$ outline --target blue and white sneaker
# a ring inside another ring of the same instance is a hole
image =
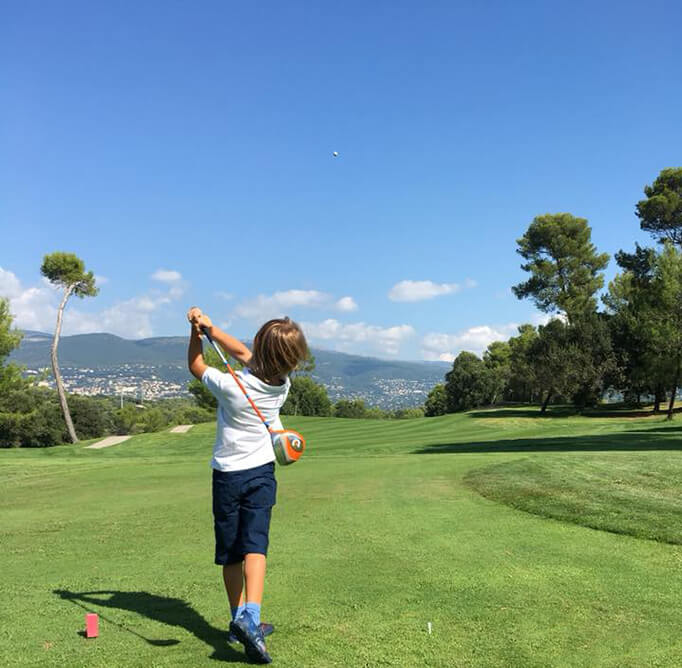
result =
[[[261,622],[260,627],[264,637],[268,637],[270,635],[274,632],[274,627],[272,624]],[[238,638],[230,631],[227,638],[228,643],[232,644],[240,642]]]
[[[244,646],[246,654],[251,662],[267,664],[272,662],[272,659],[268,653],[265,644],[263,632],[248,613],[245,610],[238,618],[230,623],[230,631]]]

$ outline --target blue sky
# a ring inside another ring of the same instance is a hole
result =
[[[0,295],[8,296],[19,327],[52,330],[57,295],[40,280],[39,267],[43,254],[60,249],[77,253],[101,280],[98,298],[69,302],[65,332],[109,331],[131,338],[185,333],[184,312],[196,303],[238,336],[247,337],[268,317],[287,313],[302,322],[313,345],[367,354],[412,359],[448,359],[460,349],[482,350],[492,339],[508,337],[518,323],[539,320],[533,305],[513,298],[508,288],[523,279],[515,242],[536,214],[565,211],[589,219],[597,249],[611,253],[649,239],[640,230],[633,206],[661,169],[682,164],[682,84],[678,62],[682,7],[678,2],[334,2],[239,3],[223,2],[5,3],[0,34],[0,202]]]

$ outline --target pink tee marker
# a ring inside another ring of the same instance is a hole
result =
[[[94,638],[98,637],[99,630],[98,627],[98,615],[94,613],[87,613],[86,616],[86,638]]]

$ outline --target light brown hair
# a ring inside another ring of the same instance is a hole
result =
[[[285,376],[295,369],[309,355],[307,343],[300,326],[289,317],[267,321],[259,330],[255,336],[253,343],[253,356],[249,363],[250,370],[260,379],[270,384],[276,384]]]

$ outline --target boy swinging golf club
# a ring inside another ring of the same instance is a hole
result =
[[[252,352],[237,339],[222,331],[196,306],[186,314],[192,326],[188,350],[188,369],[217,398],[217,430],[211,463],[213,471],[213,509],[216,547],[215,563],[223,566],[223,578],[232,614],[230,635],[243,644],[248,658],[259,663],[272,662],[263,638],[274,630],[271,625],[261,623],[260,614],[264,583],[271,511],[276,499],[276,481],[274,475],[275,452],[272,442],[283,432],[279,412],[286,399],[290,386],[289,375],[307,355],[307,345],[300,327],[288,318],[270,320],[261,327],[254,339]],[[230,373],[224,373],[206,364],[203,358],[201,337],[202,332],[245,367],[235,374],[226,363]],[[299,456],[304,442],[292,436],[288,443],[296,446],[289,451],[293,457]]]

